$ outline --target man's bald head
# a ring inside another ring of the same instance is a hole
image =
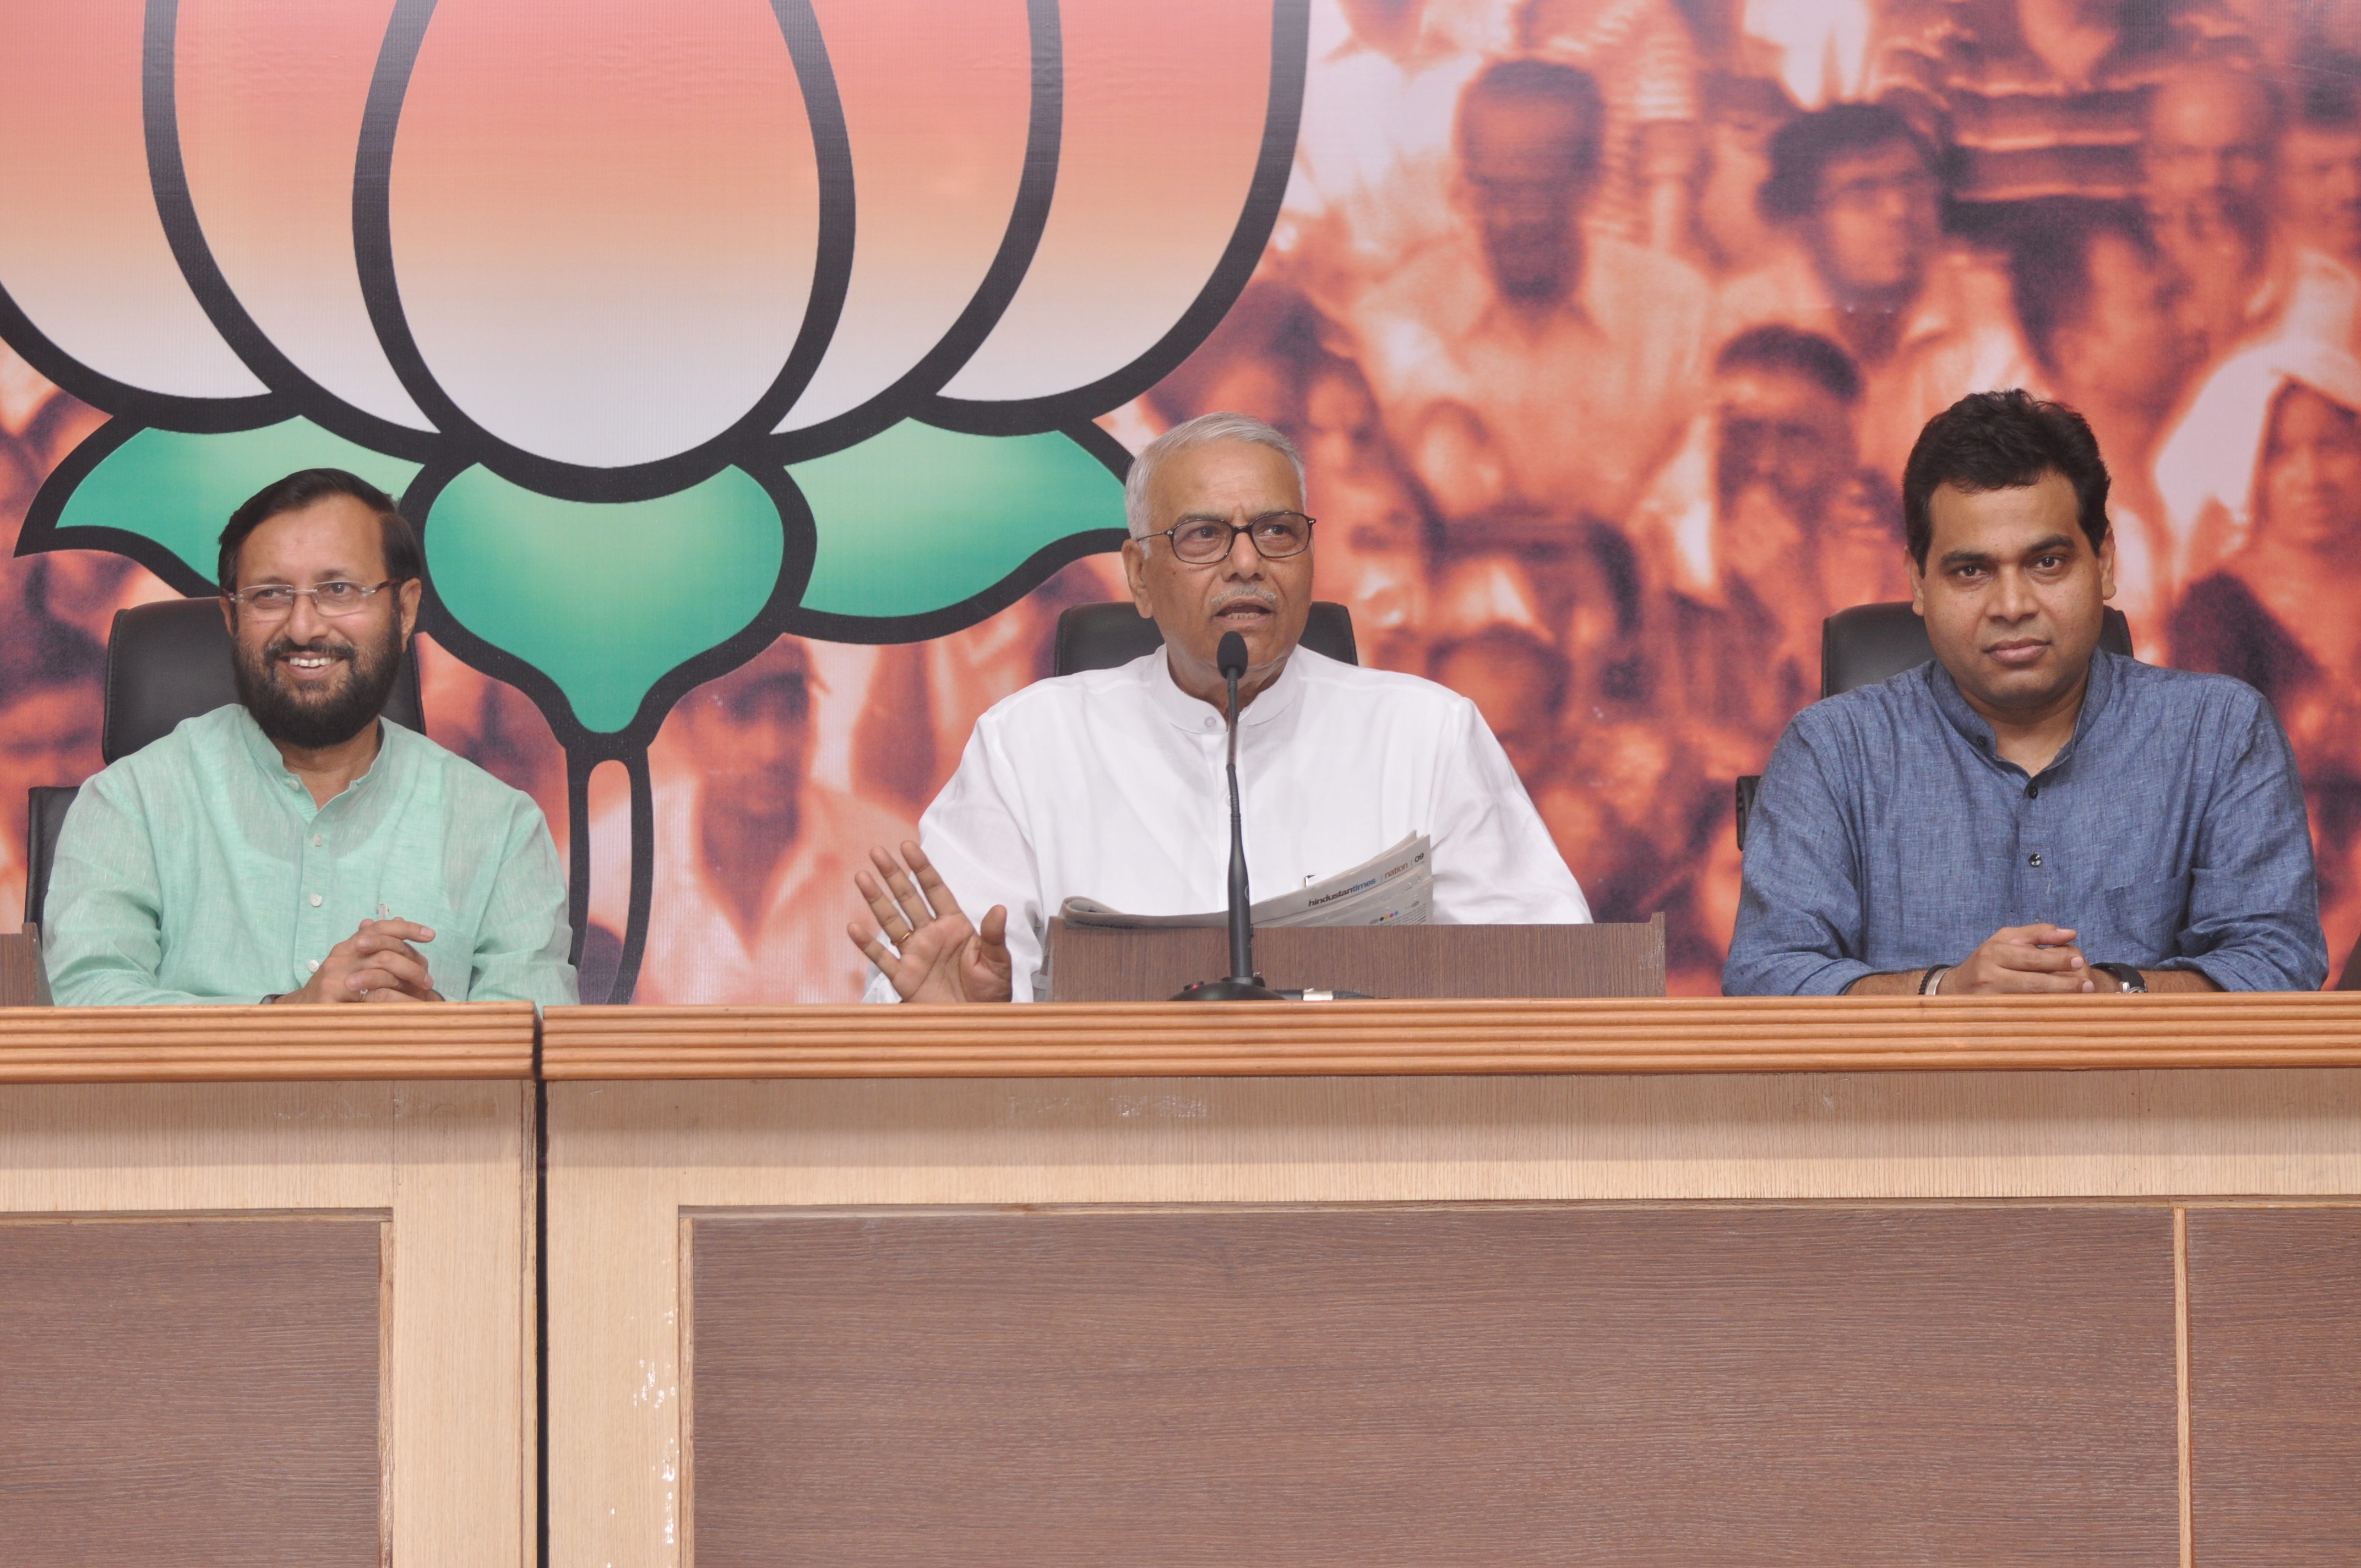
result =
[[[2169,246],[2227,236],[2257,247],[2267,234],[2269,210],[2268,188],[2272,147],[2281,113],[2274,88],[2257,77],[2211,67],[2180,73],[2159,84],[2149,103],[2145,152],[2147,204],[2161,241]]]

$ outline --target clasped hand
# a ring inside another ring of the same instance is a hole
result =
[[[980,929],[966,917],[950,890],[915,841],[904,841],[899,861],[882,846],[869,851],[874,871],[856,872],[855,883],[875,920],[875,928],[857,920],[846,927],[852,943],[885,975],[903,1001],[927,1003],[1005,1002],[1011,1000],[1013,965],[1005,942],[1007,910],[995,905],[984,916]]]
[[[355,935],[334,947],[302,990],[279,998],[290,1003],[437,1002],[445,1000],[434,989],[427,962],[412,943],[431,943],[435,932],[421,924],[397,918],[362,920]]]
[[[1940,977],[1937,989],[1938,994],[2091,992],[2102,988],[2076,942],[2077,931],[2044,923],[1998,930],[1963,960]],[[2107,981],[2106,989],[2116,989],[2115,981]]]

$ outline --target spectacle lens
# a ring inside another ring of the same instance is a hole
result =
[[[265,585],[230,596],[260,621],[283,620],[290,616],[299,597],[311,596],[317,612],[325,617],[339,618],[355,614],[389,582],[371,586],[345,581],[333,581],[301,589],[286,585]]]
[[[1265,559],[1283,559],[1301,553],[1309,546],[1313,520],[1299,512],[1268,513],[1242,526],[1211,520],[1195,520],[1168,531],[1176,556],[1185,564],[1202,565],[1220,561],[1231,552],[1236,535],[1246,533]]]

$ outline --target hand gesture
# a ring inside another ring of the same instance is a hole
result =
[[[880,969],[905,1002],[1005,1002],[1011,1000],[1013,964],[1005,944],[1007,911],[996,905],[985,914],[979,932],[961,909],[953,894],[915,841],[903,842],[901,861],[881,846],[870,850],[874,872],[856,872],[855,883],[875,918],[878,930],[856,920],[846,927],[852,942]]]
[[[2087,992],[2098,990],[2085,958],[2075,945],[2076,930],[2043,924],[2001,929],[1981,945],[1970,957],[1939,978],[1938,994]]]
[[[400,918],[362,920],[355,935],[334,947],[302,990],[280,997],[284,1003],[374,1003],[437,1002],[445,1000],[435,992],[426,961],[412,943],[431,943],[435,934],[431,928]]]

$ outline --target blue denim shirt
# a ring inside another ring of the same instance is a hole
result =
[[[1808,707],[1790,723],[1769,762],[1747,831],[1741,900],[1722,983],[1726,994],[1836,994],[1862,976],[1961,961],[1998,929],[2046,921],[2074,929],[2088,958],[2150,969],[2197,969],[2228,991],[2318,990],[2328,971],[2304,799],[2290,744],[2270,706],[2250,686],[2227,677],[2158,668],[2099,651],[2072,740],[2037,777],[1998,756],[1993,734],[1938,662]]]

